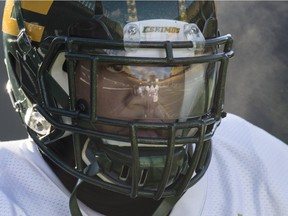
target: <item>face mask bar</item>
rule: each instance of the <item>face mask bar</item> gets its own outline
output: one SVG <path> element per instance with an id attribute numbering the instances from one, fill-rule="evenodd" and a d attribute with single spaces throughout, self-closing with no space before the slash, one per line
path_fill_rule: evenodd
<path id="1" fill-rule="evenodd" d="M 141 42 L 138 46 L 142 48 L 158 48 L 165 49 L 166 58 L 133 57 L 93 54 L 94 49 L 124 50 L 124 44 L 120 42 L 81 38 L 57 37 L 53 39 L 39 71 L 38 76 L 43 104 L 38 104 L 33 108 L 50 122 L 55 131 L 67 131 L 73 133 L 73 142 L 75 153 L 75 161 L 76 169 L 67 165 L 56 156 L 53 152 L 49 151 L 49 142 L 55 139 L 53 132 L 46 136 L 40 137 L 33 131 L 28 129 L 30 134 L 45 153 L 51 160 L 60 164 L 68 172 L 92 184 L 133 197 L 142 196 L 157 199 L 173 195 L 179 196 L 200 179 L 207 169 L 211 155 L 211 138 L 217 126 L 220 122 L 223 108 L 225 80 L 228 61 L 234 55 L 231 50 L 232 40 L 231 35 L 227 35 L 206 41 L 206 47 L 212 47 L 224 46 L 223 52 L 202 56 L 173 58 L 173 49 L 182 48 L 190 48 L 194 45 L 190 42 Z M 97 83 L 97 63 L 101 61 L 131 65 L 146 64 L 158 66 L 167 65 L 172 66 L 185 65 L 209 62 L 220 62 L 213 104 L 211 112 L 199 117 L 190 119 L 184 122 L 162 123 L 130 122 L 121 120 L 104 118 L 97 116 L 96 104 L 97 90 L 94 84 Z M 91 177 L 83 173 L 84 167 L 81 155 L 82 145 L 79 138 L 83 135 L 122 142 L 131 143 L 131 164 L 132 182 L 130 187 L 105 182 L 98 177 Z M 139 187 L 138 183 L 141 177 L 141 168 L 139 163 L 140 151 L 139 144 L 156 145 L 167 148 L 167 153 L 160 183 L 156 189 L 150 190 L 144 187 Z M 75 83 L 74 64 L 75 60 L 91 60 L 91 71 L 90 114 L 84 114 L 77 107 L 75 93 Z M 59 85 L 55 89 L 51 89 L 50 84 L 55 82 L 49 73 L 55 58 L 60 52 L 64 52 L 67 62 L 69 85 L 69 97 Z M 195 144 L 193 155 L 188 154 L 187 165 L 188 169 L 182 173 L 180 178 L 171 185 L 167 187 L 172 167 L 175 149 L 179 146 L 187 146 Z M 120 127 L 129 128 L 129 137 L 98 131 L 91 127 L 94 123 Z M 166 130 L 168 134 L 167 138 L 157 138 L 139 137 L 136 132 L 141 129 L 156 130 Z M 176 136 L 177 130 L 189 130 L 197 128 L 196 136 Z"/>

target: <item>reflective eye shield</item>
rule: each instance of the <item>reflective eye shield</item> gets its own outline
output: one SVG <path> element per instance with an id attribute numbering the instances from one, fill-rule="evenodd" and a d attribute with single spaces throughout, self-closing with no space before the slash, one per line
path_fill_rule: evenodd
<path id="1" fill-rule="evenodd" d="M 193 47 L 193 44 L 189 42 L 144 42 L 139 44 L 139 48 L 155 48 L 164 49 L 167 54 L 165 58 L 137 57 L 125 57 L 111 54 L 113 50 L 120 51 L 124 49 L 123 42 L 81 38 L 61 37 L 57 37 L 52 40 L 49 51 L 44 60 L 39 71 L 39 80 L 43 101 L 43 105 L 36 107 L 56 128 L 93 136 L 103 136 L 108 139 L 111 139 L 111 135 L 91 129 L 91 130 L 86 127 L 76 127 L 71 125 L 75 120 L 85 122 L 89 126 L 91 122 L 120 127 L 127 127 L 130 123 L 126 121 L 100 117 L 97 113 L 97 86 L 93 85 L 97 82 L 97 64 L 104 62 L 107 64 L 124 65 L 152 65 L 156 67 L 169 67 L 219 62 L 219 69 L 211 110 L 213 112 L 205 114 L 220 121 L 224 97 L 224 93 L 226 70 L 229 59 L 234 53 L 231 51 L 232 39 L 229 34 L 215 39 L 206 40 L 205 45 L 209 50 L 219 46 L 224 45 L 222 50 L 215 54 L 209 54 L 201 56 L 173 58 L 173 54 L 172 49 Z M 77 61 L 83 61 L 90 62 L 90 71 L 94 71 L 91 75 L 90 82 L 94 83 L 91 88 L 89 113 L 85 113 L 81 111 L 81 107 L 77 107 L 77 102 L 75 82 L 75 69 Z M 57 77 L 50 73 L 52 67 L 59 53 L 66 53 L 62 56 L 66 66 L 65 76 L 67 76 L 68 83 L 65 88 L 64 84 L 59 85 L 55 85 L 55 81 Z M 151 128 L 153 124 L 156 130 L 164 125 L 151 122 L 138 124 L 145 128 Z M 97 52 L 95 55 L 95 50 L 112 50 L 109 55 Z M 184 123 L 185 127 L 195 127 L 195 123 L 191 121 Z M 119 140 L 127 141 L 125 137 L 113 136 Z M 59 118 L 64 118 L 69 121 L 59 121 Z M 168 127 L 171 123 L 167 123 L 164 127 Z"/>
<path id="2" fill-rule="evenodd" d="M 214 90 L 216 75 L 216 71 L 214 66 L 209 67 L 212 72 L 207 73 L 207 63 L 185 66 L 161 67 L 141 65 L 134 66 L 122 65 L 113 65 L 100 62 L 96 65 L 97 75 L 97 111 L 99 116 L 110 118 L 119 119 L 132 120 L 147 119 L 151 120 L 156 119 L 175 119 L 199 116 L 205 113 L 209 108 L 210 101 L 205 105 L 206 100 L 205 95 L 212 95 Z M 76 69 L 76 100 L 80 100 L 84 99 L 88 104 L 90 103 L 91 81 L 90 62 L 78 61 Z M 207 87 L 206 84 L 212 84 Z M 187 105 L 190 107 L 188 111 Z"/>
<path id="3" fill-rule="evenodd" d="M 229 40 L 232 40 L 229 35 L 206 41 L 206 47 L 214 47 L 225 43 L 225 46 L 223 52 L 201 56 L 187 57 L 173 58 L 173 54 L 172 49 L 192 47 L 194 46 L 189 42 L 144 42 L 137 45 L 142 48 L 163 48 L 168 55 L 164 58 L 136 57 L 126 57 L 108 54 L 91 54 L 98 49 L 113 50 L 123 50 L 123 43 L 119 42 L 105 41 L 92 39 L 74 38 L 59 37 L 54 39 L 50 47 L 50 50 L 46 56 L 39 72 L 41 85 L 45 90 L 41 91 L 47 108 L 52 113 L 58 112 L 70 116 L 78 116 L 79 112 L 75 110 L 76 101 L 75 88 L 75 62 L 80 61 L 91 62 L 90 67 L 90 71 L 95 71 L 91 73 L 90 82 L 93 83 L 97 83 L 97 64 L 105 61 L 105 64 L 120 65 L 132 65 L 134 66 L 153 65 L 153 67 L 175 67 L 182 67 L 186 65 L 190 65 L 212 63 L 219 62 L 219 72 L 217 84 L 218 91 L 224 88 L 224 81 L 221 81 L 221 71 L 225 70 L 227 66 L 228 60 L 234 53 L 230 50 L 231 45 Z M 70 113 L 62 112 L 60 108 L 54 106 L 49 100 L 47 93 L 51 92 L 48 88 L 49 84 L 44 77 L 49 76 L 46 71 L 53 66 L 47 63 L 54 62 L 55 56 L 62 52 L 65 52 L 69 85 L 66 92 L 70 97 L 71 103 Z M 91 108 L 96 101 L 92 98 L 96 98 L 96 89 L 91 92 Z M 96 112 L 93 112 L 92 115 L 96 118 Z M 62 49 L 64 46 L 66 49 Z"/>

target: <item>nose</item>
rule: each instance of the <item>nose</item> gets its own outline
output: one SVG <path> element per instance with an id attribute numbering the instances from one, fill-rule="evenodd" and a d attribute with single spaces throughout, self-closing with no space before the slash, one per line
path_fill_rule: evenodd
<path id="1" fill-rule="evenodd" d="M 140 119 L 156 119 L 161 117 L 158 112 L 159 106 L 159 86 L 157 85 L 140 85 L 136 87 L 135 86 L 133 92 L 127 99 L 127 106 L 130 110 L 132 118 L 137 116 L 132 115 L 136 113 L 141 116 L 137 117 Z"/>

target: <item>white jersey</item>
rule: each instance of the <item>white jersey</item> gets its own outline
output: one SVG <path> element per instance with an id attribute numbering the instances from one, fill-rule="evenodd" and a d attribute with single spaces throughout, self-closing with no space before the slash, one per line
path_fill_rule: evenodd
<path id="1" fill-rule="evenodd" d="M 224 216 L 283 216 L 288 215 L 288 146 L 271 135 L 236 116 L 229 114 L 222 122 L 213 138 L 213 151 L 211 163 L 205 175 L 196 185 L 189 189 L 172 210 L 171 216 L 187 215 L 196 216 Z M 28 140 L 1 142 L 0 145 L 0 214 L 7 216 L 32 216 L 36 215 L 47 216 L 70 216 L 69 205 L 69 193 L 44 161 L 33 142 Z M 84 215 L 101 215 L 80 203 L 80 207 Z"/>

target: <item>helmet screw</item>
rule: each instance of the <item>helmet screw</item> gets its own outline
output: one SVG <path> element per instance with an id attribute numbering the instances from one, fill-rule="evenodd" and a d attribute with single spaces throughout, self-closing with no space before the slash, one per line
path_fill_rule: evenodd
<path id="1" fill-rule="evenodd" d="M 194 26 L 192 26 L 190 31 L 191 31 L 192 34 L 197 34 L 198 33 L 198 29 Z"/>
<path id="2" fill-rule="evenodd" d="M 128 29 L 128 34 L 131 35 L 135 35 L 137 32 L 137 28 L 134 26 L 130 26 Z"/>

